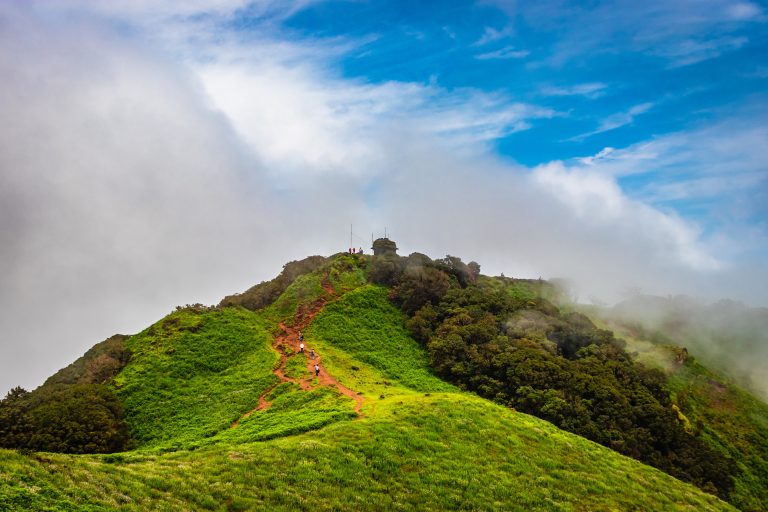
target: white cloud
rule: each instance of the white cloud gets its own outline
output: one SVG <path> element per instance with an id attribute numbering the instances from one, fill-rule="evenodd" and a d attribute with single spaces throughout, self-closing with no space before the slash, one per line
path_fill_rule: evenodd
<path id="1" fill-rule="evenodd" d="M 727 19 L 739 21 L 753 21 L 763 18 L 763 12 L 760 6 L 751 2 L 738 2 L 733 4 L 728 4 L 726 7 L 726 13 Z"/>
<path id="2" fill-rule="evenodd" d="M 242 138 L 258 151 L 270 169 L 297 173 L 334 171 L 369 176 L 376 171 L 382 149 L 379 142 L 382 132 L 397 130 L 411 133 L 420 137 L 438 137 L 455 150 L 469 150 L 508 134 L 528 128 L 531 120 L 556 116 L 553 110 L 532 105 L 512 102 L 503 95 L 485 93 L 471 89 L 444 90 L 438 86 L 399 82 L 368 84 L 339 79 L 305 61 L 274 59 L 259 59 L 247 63 L 206 65 L 200 68 L 200 76 L 215 105 L 227 115 Z"/>
<path id="3" fill-rule="evenodd" d="M 587 290 L 607 294 L 635 283 L 650 291 L 687 292 L 721 271 L 720 260 L 691 223 L 626 195 L 617 182 L 621 170 L 639 169 L 640 147 L 603 152 L 586 166 L 555 163 L 530 170 L 493 159 L 485 149 L 494 139 L 559 113 L 503 95 L 401 82 L 375 84 L 346 80 L 333 72 L 332 57 L 347 42 L 283 41 L 267 33 L 245 40 L 223 32 L 212 46 L 209 32 L 192 41 L 116 31 L 110 23 L 86 17 L 66 25 L 29 9 L 3 7 L 0 37 L 0 111 L 15 122 L 0 125 L 0 255 L 7 277 L 0 292 L 0 322 L 2 326 L 0 388 L 21 384 L 30 387 L 114 331 L 135 332 L 182 302 L 209 302 L 277 274 L 282 263 L 311 254 L 329 254 L 346 247 L 349 222 L 361 233 L 388 226 L 404 252 L 419 251 L 439 257 L 448 252 L 479 261 L 487 271 L 530 276 L 571 276 Z M 651 141 L 643 150 L 648 154 L 668 154 L 675 141 Z M 735 280 L 721 292 L 748 295 Z M 733 148 L 724 140 L 718 150 L 724 159 Z M 635 117 L 651 106 L 638 105 L 626 114 Z M 173 24 L 174 37 L 190 34 Z M 223 17 L 235 4 L 220 4 Z"/>
<path id="4" fill-rule="evenodd" d="M 611 154 L 615 152 L 615 148 L 611 147 L 606 147 L 596 154 L 597 155 L 587 157 L 579 158 L 579 162 L 586 165 L 593 165 L 599 161 L 602 161 L 608 158 Z"/>
<path id="5" fill-rule="evenodd" d="M 574 141 L 582 140 L 597 134 L 613 130 L 633 123 L 636 117 L 650 110 L 655 104 L 651 102 L 646 102 L 634 106 L 626 111 L 613 114 L 601 120 L 597 129 L 583 134 L 578 135 L 570 139 Z"/>
<path id="6" fill-rule="evenodd" d="M 74 13 L 104 16 L 122 21 L 143 24 L 151 24 L 173 20 L 187 20 L 207 16 L 222 18 L 229 18 L 238 11 L 247 10 L 248 14 L 255 17 L 285 18 L 317 0 L 166 0 L 162 2 L 151 0 L 112 0 L 108 2 L 97 0 L 58 0 L 54 3 L 33 0 L 29 3 L 33 5 L 40 11 Z"/>
<path id="7" fill-rule="evenodd" d="M 517 49 L 513 46 L 507 46 L 500 49 L 475 55 L 475 58 L 481 60 L 494 60 L 521 59 L 526 57 L 531 53 L 527 50 L 521 50 Z"/>
<path id="8" fill-rule="evenodd" d="M 723 265 L 699 244 L 699 232 L 694 226 L 671 214 L 662 212 L 638 201 L 628 198 L 614 179 L 607 175 L 584 168 L 568 169 L 558 162 L 538 167 L 534 174 L 535 181 L 566 204 L 573 215 L 588 225 L 612 226 L 617 234 L 626 233 L 645 244 L 644 257 L 670 258 L 695 271 L 719 270 Z"/>
<path id="9" fill-rule="evenodd" d="M 522 20 L 533 29 L 558 35 L 547 62 L 558 67 L 566 62 L 586 59 L 599 55 L 620 52 L 633 52 L 657 56 L 668 61 L 672 67 L 688 65 L 725 54 L 741 47 L 746 42 L 741 31 L 755 23 L 764 23 L 767 19 L 761 6 L 756 3 L 739 0 L 710 0 L 680 1 L 652 0 L 641 2 L 630 0 L 615 0 L 586 4 L 556 0 L 543 0 L 536 2 L 518 2 L 510 0 L 487 0 L 505 11 L 511 19 Z"/>
<path id="10" fill-rule="evenodd" d="M 472 46 L 482 46 L 508 37 L 513 34 L 512 27 L 508 26 L 501 29 L 497 29 L 493 27 L 486 26 L 483 33 L 479 39 L 472 44 Z"/>
<path id="11" fill-rule="evenodd" d="M 749 40 L 745 37 L 724 36 L 712 39 L 696 40 L 698 39 L 687 39 L 679 41 L 676 45 L 661 48 L 650 52 L 663 57 L 670 61 L 669 67 L 681 67 L 718 57 L 721 55 L 740 48 L 744 46 Z"/>
<path id="12" fill-rule="evenodd" d="M 583 96 L 589 99 L 595 99 L 604 95 L 607 85 L 599 82 L 591 82 L 589 83 L 578 84 L 570 86 L 546 86 L 541 88 L 540 93 L 546 96 Z"/>

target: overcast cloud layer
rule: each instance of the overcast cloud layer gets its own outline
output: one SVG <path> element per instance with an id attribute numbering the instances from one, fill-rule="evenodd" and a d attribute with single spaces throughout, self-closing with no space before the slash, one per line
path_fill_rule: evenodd
<path id="1" fill-rule="evenodd" d="M 437 258 L 449 253 L 480 262 L 485 273 L 527 277 L 568 277 L 576 284 L 581 299 L 613 300 L 632 286 L 657 294 L 686 293 L 743 300 L 767 306 L 765 258 L 765 222 L 739 223 L 766 204 L 766 126 L 728 119 L 571 159 L 524 166 L 494 152 L 493 141 L 569 114 L 545 103 L 480 89 L 398 80 L 372 82 L 343 76 L 333 62 L 363 42 L 348 38 L 285 38 L 280 23 L 310 2 L 257 2 L 248 8 L 261 25 L 249 33 L 223 28 L 247 2 L 83 2 L 5 3 L 0 10 L 0 258 L 5 276 L 0 291 L 0 394 L 17 384 L 31 389 L 111 333 L 135 333 L 182 303 L 211 303 L 277 274 L 285 262 L 312 254 L 331 254 L 348 248 L 349 224 L 354 224 L 358 246 L 387 227 L 405 255 L 416 250 Z M 732 194 L 734 206 L 752 200 L 755 205 L 723 214 L 719 224 L 702 226 L 695 215 L 669 206 L 693 190 L 700 204 L 717 194 Z M 595 81 L 580 88 L 549 87 L 549 96 L 599 95 L 604 84 Z M 628 123 L 654 106 L 645 105 L 605 123 Z M 686 166 L 703 162 L 712 174 L 685 175 Z M 645 185 L 628 189 L 624 183 L 639 175 L 653 175 Z M 737 179 L 726 180 L 716 166 L 727 166 Z M 674 66 L 700 55 L 675 56 Z M 499 33 L 487 32 L 483 47 Z M 657 51 L 675 53 L 662 44 Z"/>

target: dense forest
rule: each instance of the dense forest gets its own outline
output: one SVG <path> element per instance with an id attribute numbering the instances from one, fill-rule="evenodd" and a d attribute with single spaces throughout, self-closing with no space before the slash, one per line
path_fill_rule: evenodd
<path id="1" fill-rule="evenodd" d="M 478 263 L 465 264 L 458 258 L 450 256 L 433 261 L 420 253 L 404 258 L 395 256 L 373 259 L 369 274 L 371 281 L 391 287 L 390 299 L 399 305 L 409 318 L 407 325 L 412 335 L 426 347 L 436 372 L 445 379 L 491 400 L 545 419 L 566 430 L 578 434 L 663 470 L 677 477 L 724 497 L 732 490 L 737 467 L 732 460 L 709 447 L 671 403 L 664 374 L 634 362 L 624 349 L 624 343 L 609 331 L 597 329 L 585 315 L 560 310 L 529 285 L 512 279 L 480 277 Z"/>

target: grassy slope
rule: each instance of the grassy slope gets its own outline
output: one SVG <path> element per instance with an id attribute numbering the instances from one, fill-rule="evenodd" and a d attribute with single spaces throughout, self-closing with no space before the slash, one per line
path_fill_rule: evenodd
<path id="1" fill-rule="evenodd" d="M 136 453 L 96 457 L 49 455 L 33 459 L 0 450 L 0 473 L 5 484 L 0 492 L 0 504 L 30 510 L 48 510 L 90 509 L 161 510 L 402 510 L 730 510 L 727 505 L 660 472 L 528 416 L 512 412 L 479 399 L 457 394 L 441 394 L 389 402 L 378 409 L 376 417 L 335 424 L 321 430 L 261 443 L 227 444 L 165 454 Z"/>
<path id="2" fill-rule="evenodd" d="M 400 312 L 387 302 L 384 289 L 363 285 L 359 271 L 330 273 L 336 289 L 354 290 L 327 306 L 307 332 L 307 344 L 322 353 L 324 369 L 365 397 L 364 417 L 352 421 L 352 400 L 325 388 L 306 393 L 290 383 L 279 386 L 271 393 L 272 406 L 243 420 L 235 430 L 223 427 L 254 405 L 260 391 L 271 381 L 276 355 L 268 349 L 268 321 L 243 309 L 175 313 L 130 341 L 137 355 L 120 376 L 121 392 L 132 405 L 131 421 L 149 448 L 190 447 L 166 454 L 154 449 L 102 456 L 26 455 L 0 450 L 0 510 L 253 510 L 636 510 L 730 510 L 727 504 L 663 473 L 538 420 L 456 390 L 430 374 L 425 353 L 402 329 Z M 323 293 L 320 274 L 296 281 L 284 300 L 268 312 L 268 317 L 296 311 L 296 301 L 311 302 L 313 292 Z"/>
<path id="3" fill-rule="evenodd" d="M 370 382 L 396 382 L 413 391 L 445 391 L 456 389 L 432 374 L 427 354 L 408 334 L 403 325 L 403 314 L 387 300 L 387 289 L 369 284 L 345 294 L 341 299 L 326 306 L 307 331 L 308 346 L 317 346 L 324 355 L 324 365 L 332 365 L 331 374 L 342 376 L 342 383 L 354 389 L 371 391 Z M 367 383 L 362 370 L 351 370 L 352 361 L 366 363 L 368 367 Z M 349 366 L 335 365 L 345 356 L 350 362 Z"/>
<path id="4" fill-rule="evenodd" d="M 216 310 L 183 310 L 175 312 L 129 340 L 127 345 L 133 353 L 131 361 L 116 379 L 119 395 L 126 406 L 126 418 L 133 436 L 142 447 L 179 448 L 195 441 L 213 436 L 253 407 L 261 393 L 277 379 L 270 373 L 278 357 L 269 347 L 270 340 L 264 321 L 257 315 L 239 307 Z"/>

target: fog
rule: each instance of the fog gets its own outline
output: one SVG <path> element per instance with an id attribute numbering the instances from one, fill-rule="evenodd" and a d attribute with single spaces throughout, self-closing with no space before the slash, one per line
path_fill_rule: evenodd
<path id="1" fill-rule="evenodd" d="M 206 49 L 205 58 L 195 59 L 185 39 L 183 29 L 151 37 L 130 24 L 143 22 L 143 10 L 108 9 L 80 17 L 44 7 L 10 3 L 0 6 L 0 257 L 4 275 L 0 295 L 0 394 L 18 384 L 30 390 L 95 344 L 115 333 L 134 334 L 182 303 L 211 303 L 278 274 L 283 263 L 314 254 L 328 255 L 348 248 L 349 225 L 353 224 L 356 245 L 387 228 L 405 255 L 416 250 L 437 258 L 449 254 L 480 262 L 484 273 L 526 277 L 569 277 L 584 297 L 616 300 L 620 291 L 633 286 L 655 293 L 687 293 L 767 304 L 766 292 L 752 283 L 766 278 L 765 266 L 734 264 L 713 251 L 695 224 L 626 195 L 610 172 L 556 161 L 531 169 L 493 155 L 492 140 L 500 134 L 523 129 L 527 120 L 552 116 L 552 111 L 521 103 L 510 106 L 480 93 L 406 83 L 366 84 L 341 78 L 322 60 L 340 50 L 331 43 L 291 44 L 269 38 L 233 40 Z M 152 12 L 152 24 L 164 14 Z"/>
<path id="2" fill-rule="evenodd" d="M 751 391 L 763 400 L 768 402 L 768 376 L 765 371 L 768 354 L 768 308 L 750 308 L 739 302 L 725 300 L 708 302 L 685 296 L 667 297 L 635 296 L 617 305 L 606 313 L 611 317 L 642 326 L 650 336 L 659 333 L 663 336 L 660 341 L 686 347 L 690 354 L 697 358 L 707 367 L 723 372 L 737 383 Z"/>

